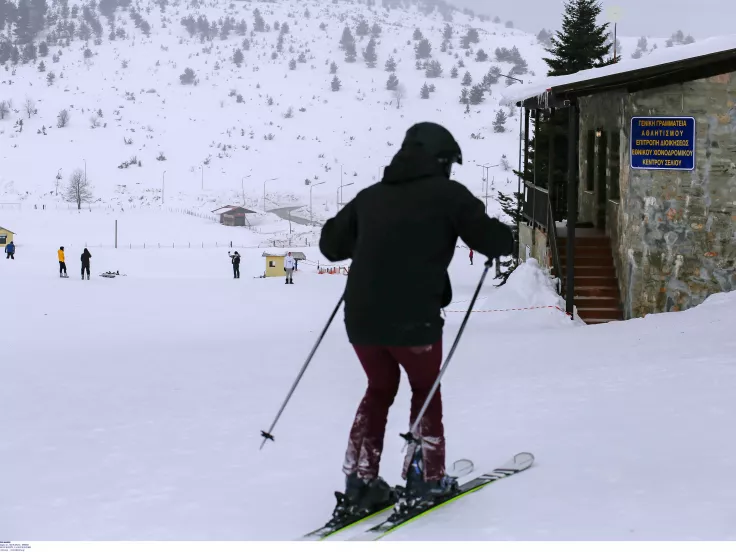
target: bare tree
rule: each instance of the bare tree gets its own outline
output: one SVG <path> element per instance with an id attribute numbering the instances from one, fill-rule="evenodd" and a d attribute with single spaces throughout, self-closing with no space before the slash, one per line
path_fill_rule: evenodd
<path id="1" fill-rule="evenodd" d="M 397 109 L 400 109 L 402 100 L 406 95 L 406 89 L 403 84 L 399 83 L 395 90 L 393 92 L 393 96 L 396 100 L 397 104 Z"/>
<path id="2" fill-rule="evenodd" d="M 97 128 L 100 126 L 99 116 L 96 114 L 94 114 L 90 116 L 90 124 L 92 129 Z"/>
<path id="3" fill-rule="evenodd" d="M 63 196 L 65 201 L 77 204 L 78 210 L 81 210 L 82 203 L 86 202 L 88 203 L 94 199 L 89 182 L 86 178 L 85 172 L 81 169 L 76 169 L 71 175 L 66 189 Z"/>
<path id="4" fill-rule="evenodd" d="M 7 114 L 9 113 L 9 109 L 7 101 L 0 101 L 0 120 L 4 119 Z"/>
<path id="5" fill-rule="evenodd" d="M 30 98 L 27 98 L 24 104 L 24 109 L 27 114 L 29 119 L 30 119 L 32 115 L 36 112 L 36 106 L 35 101 Z"/>

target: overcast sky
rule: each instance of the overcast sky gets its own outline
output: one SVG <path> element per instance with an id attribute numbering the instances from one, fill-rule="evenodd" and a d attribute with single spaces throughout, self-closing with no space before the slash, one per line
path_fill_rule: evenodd
<path id="1" fill-rule="evenodd" d="M 618 33 L 624 36 L 644 36 L 666 38 L 679 29 L 697 39 L 701 39 L 710 36 L 736 33 L 736 9 L 734 0 L 697 0 L 697 2 L 679 2 L 671 0 L 603 0 L 604 14 L 607 7 L 620 7 L 621 15 L 618 25 Z M 489 0 L 449 0 L 449 3 L 461 8 L 468 7 L 492 17 L 498 15 L 503 21 L 512 20 L 516 28 L 536 33 L 543 27 L 554 30 L 559 29 L 564 4 L 562 0 L 514 0 L 502 2 L 493 2 Z"/>

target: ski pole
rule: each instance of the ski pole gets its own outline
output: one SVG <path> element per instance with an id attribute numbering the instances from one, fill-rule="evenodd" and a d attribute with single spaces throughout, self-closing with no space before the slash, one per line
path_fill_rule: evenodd
<path id="1" fill-rule="evenodd" d="M 408 433 L 399 435 L 409 443 L 420 441 L 415 436 L 419 424 L 440 384 L 442 378 L 457 347 L 472 310 L 488 272 L 494 260 L 488 260 L 486 263 L 479 282 L 472 298 L 453 344 L 435 381 L 417 416 Z M 497 264 L 499 259 L 495 259 Z"/>
<path id="2" fill-rule="evenodd" d="M 261 431 L 261 436 L 264 438 L 259 449 L 260 451 L 268 440 L 274 441 L 273 430 L 301 379 L 325 335 L 344 300 L 344 296 L 341 296 L 326 324 L 305 362 L 279 410 L 268 431 Z"/>

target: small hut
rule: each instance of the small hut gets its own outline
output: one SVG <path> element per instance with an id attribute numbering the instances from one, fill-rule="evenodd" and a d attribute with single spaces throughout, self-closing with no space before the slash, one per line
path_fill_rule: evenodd
<path id="1" fill-rule="evenodd" d="M 4 246 L 3 247 L 13 241 L 14 241 L 14 233 L 11 231 L 1 226 L 0 227 L 0 246 Z"/>
<path id="2" fill-rule="evenodd" d="M 228 205 L 220 208 L 213 211 L 213 214 L 219 216 L 221 224 L 229 226 L 251 226 L 247 220 L 246 215 L 255 213 L 255 211 L 249 210 L 242 207 Z"/>
<path id="3" fill-rule="evenodd" d="M 265 252 L 261 255 L 266 259 L 265 277 L 269 277 L 284 276 L 284 258 L 287 253 L 278 253 Z M 307 259 L 303 252 L 295 251 L 291 251 L 292 257 L 297 261 L 302 261 Z"/>

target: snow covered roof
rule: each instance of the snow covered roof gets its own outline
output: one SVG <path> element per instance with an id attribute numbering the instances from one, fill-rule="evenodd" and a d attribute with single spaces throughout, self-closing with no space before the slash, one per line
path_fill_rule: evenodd
<path id="1" fill-rule="evenodd" d="M 293 258 L 297 260 L 306 260 L 306 256 L 303 252 L 295 251 L 291 251 Z M 261 257 L 285 257 L 287 253 L 280 253 L 264 252 Z"/>
<path id="2" fill-rule="evenodd" d="M 503 94 L 506 100 L 512 102 L 519 102 L 530 98 L 542 96 L 546 93 L 560 88 L 575 89 L 580 85 L 608 77 L 620 76 L 622 81 L 631 73 L 652 68 L 661 68 L 663 74 L 680 62 L 689 60 L 695 63 L 708 63 L 713 56 L 723 57 L 731 59 L 736 63 L 736 34 L 727 35 L 709 38 L 692 44 L 659 49 L 642 58 L 624 60 L 609 66 L 581 71 L 568 75 L 549 77 L 527 84 L 514 84 L 507 88 Z"/>
<path id="3" fill-rule="evenodd" d="M 212 211 L 213 214 L 218 215 L 223 214 L 236 208 L 236 206 L 228 205 L 229 206 L 224 206 L 219 208 Z"/>

